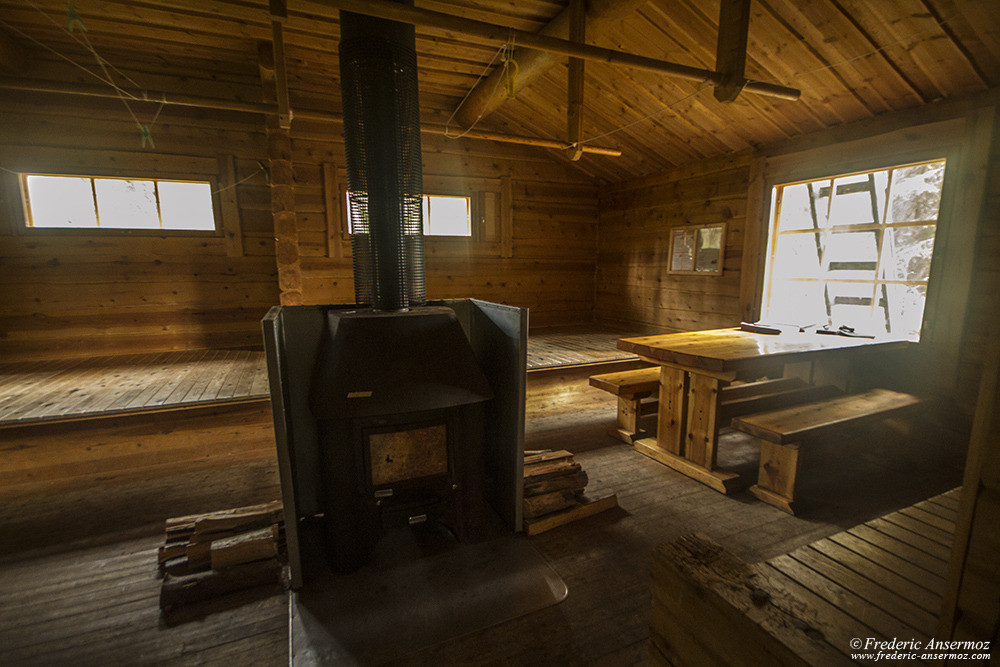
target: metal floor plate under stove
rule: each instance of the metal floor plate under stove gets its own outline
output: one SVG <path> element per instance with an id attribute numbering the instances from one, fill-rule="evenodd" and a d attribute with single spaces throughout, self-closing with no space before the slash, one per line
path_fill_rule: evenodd
<path id="1" fill-rule="evenodd" d="M 458 544 L 448 536 L 435 536 L 432 531 L 411 531 L 403 529 L 386 535 L 373 561 L 354 573 L 343 575 L 315 571 L 304 588 L 290 595 L 291 657 L 292 665 L 372 665 L 403 657 L 422 648 L 548 607 L 564 600 L 568 592 L 565 583 L 523 535 L 508 535 L 477 544 Z"/>

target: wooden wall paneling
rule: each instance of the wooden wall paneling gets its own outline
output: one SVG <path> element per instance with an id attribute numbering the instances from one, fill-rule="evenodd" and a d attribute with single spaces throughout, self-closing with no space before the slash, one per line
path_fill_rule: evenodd
<path id="1" fill-rule="evenodd" d="M 741 252 L 740 312 L 743 321 L 756 322 L 760 317 L 767 234 L 770 212 L 769 193 L 765 183 L 765 159 L 757 156 L 751 163 L 748 181 L 745 231 Z"/>
<path id="2" fill-rule="evenodd" d="M 997 627 L 1000 622 L 1000 580 L 996 567 L 997 554 L 1000 549 L 1000 452 L 995 445 L 1000 427 L 1000 338 L 991 336 L 980 383 L 954 536 L 937 636 L 942 639 L 977 640 L 995 640 Z M 994 273 L 989 301 L 994 305 L 989 320 L 992 329 L 1000 324 L 1000 300 L 997 289 L 998 284 Z"/>
<path id="3" fill-rule="evenodd" d="M 500 196 L 501 216 L 501 241 L 502 247 L 501 256 L 505 258 L 513 257 L 513 184 L 511 175 L 505 175 L 501 177 L 501 192 Z"/>
<path id="4" fill-rule="evenodd" d="M 341 187 L 336 168 L 332 163 L 324 162 L 322 166 L 324 203 L 327 238 L 327 257 L 335 259 L 344 259 L 344 241 L 347 237 L 347 225 L 344 219 L 341 192 Z"/>
<path id="5" fill-rule="evenodd" d="M 0 287 L 5 296 L 0 305 L 0 355 L 11 360 L 195 348 L 260 346 L 259 319 L 277 299 L 272 224 L 254 217 L 255 193 L 265 177 L 257 161 L 263 156 L 263 129 L 245 117 L 164 108 L 153 129 L 157 151 L 141 150 L 135 125 L 120 103 L 45 97 L 27 111 L 24 99 L 5 97 L 0 103 L 5 122 L 0 129 L 0 166 L 9 169 L 112 175 L 131 174 L 169 178 L 206 178 L 217 182 L 231 163 L 236 181 L 247 180 L 234 188 L 237 217 L 252 221 L 255 231 L 242 234 L 247 256 L 229 256 L 226 237 L 207 235 L 36 230 L 0 236 Z M 220 168 L 219 154 L 233 157 Z M 257 245 L 266 238 L 267 247 Z"/>
<path id="6" fill-rule="evenodd" d="M 226 252 L 228 256 L 234 257 L 244 256 L 243 237 L 240 219 L 240 213 L 237 194 L 237 185 L 235 159 L 231 154 L 218 157 L 218 170 L 219 174 L 218 191 L 221 211 L 222 229 L 226 242 Z"/>

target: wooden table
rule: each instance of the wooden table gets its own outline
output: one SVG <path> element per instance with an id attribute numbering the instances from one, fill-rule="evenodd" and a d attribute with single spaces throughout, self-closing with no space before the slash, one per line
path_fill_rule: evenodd
<path id="1" fill-rule="evenodd" d="M 782 366 L 783 376 L 800 377 L 815 384 L 835 384 L 846 391 L 849 379 L 848 371 L 850 359 L 858 354 L 904 348 L 911 343 L 897 339 L 870 339 L 818 334 L 813 331 L 775 334 L 750 333 L 734 328 L 626 338 L 618 341 L 619 349 L 637 354 L 642 360 L 661 365 L 657 437 L 635 441 L 635 449 L 726 494 L 743 488 L 738 474 L 717 468 L 720 395 L 722 389 L 738 377 L 754 377 Z"/>

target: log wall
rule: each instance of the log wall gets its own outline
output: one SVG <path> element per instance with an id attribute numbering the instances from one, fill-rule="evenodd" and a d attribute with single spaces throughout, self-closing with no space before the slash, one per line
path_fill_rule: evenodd
<path id="1" fill-rule="evenodd" d="M 740 320 L 740 271 L 746 222 L 748 180 L 752 155 L 743 152 L 613 186 L 602 194 L 600 204 L 600 231 L 595 308 L 596 319 L 659 327 L 673 331 L 708 329 L 737 325 Z M 668 273 L 670 227 L 725 222 L 727 229 L 723 276 L 676 275 Z"/>
<path id="2" fill-rule="evenodd" d="M 41 96 L 0 100 L 0 167 L 4 167 L 4 204 L 0 213 L 0 356 L 7 360 L 223 347 L 261 346 L 260 319 L 278 299 L 269 198 L 265 171 L 257 164 L 264 154 L 261 118 L 206 112 L 179 112 L 164 107 L 151 131 L 156 148 L 141 148 L 139 129 L 120 103 Z M 230 206 L 225 236 L 208 233 L 166 235 L 146 232 L 25 230 L 14 171 L 38 169 L 58 173 L 89 173 L 99 173 L 152 176 L 189 174 L 217 179 L 218 205 Z M 136 105 L 144 120 L 153 117 L 156 106 Z"/>
<path id="3" fill-rule="evenodd" d="M 938 279 L 954 280 L 954 274 L 966 271 L 968 280 L 957 291 L 948 287 L 929 323 L 939 339 L 933 361 L 920 371 L 945 379 L 948 391 L 954 390 L 965 415 L 971 414 L 982 364 L 981 352 L 990 333 L 986 316 L 991 306 L 987 298 L 1000 270 L 997 248 L 1000 226 L 996 211 L 1000 196 L 1000 142 L 986 125 L 992 125 L 995 100 L 988 96 L 963 103 L 924 109 L 883 119 L 879 122 L 846 127 L 749 152 L 738 153 L 613 186 L 601 193 L 595 320 L 661 327 L 671 332 L 732 326 L 758 316 L 770 190 L 764 178 L 774 168 L 787 169 L 797 154 L 813 153 L 798 166 L 823 169 L 814 156 L 840 161 L 865 158 L 853 144 L 901 142 L 900 156 L 919 150 L 921 132 L 948 146 L 949 164 L 961 165 L 957 176 L 951 225 L 961 233 L 949 240 L 939 239 L 938 250 L 946 260 L 936 267 Z M 725 222 L 728 229 L 722 277 L 678 275 L 667 273 L 670 227 Z M 993 134 L 992 152 L 977 144 Z M 992 165 L 989 176 L 984 174 L 987 151 Z"/>
<path id="4" fill-rule="evenodd" d="M 429 299 L 476 298 L 530 308 L 531 327 L 588 323 L 592 318 L 595 262 L 597 243 L 597 187 L 569 166 L 560 164 L 540 150 L 480 141 L 452 140 L 425 134 L 422 138 L 424 191 L 433 194 L 461 194 L 488 193 L 495 208 L 495 240 L 479 242 L 428 237 L 425 241 L 427 293 Z M 354 290 L 349 241 L 340 232 L 345 175 L 341 126 L 303 122 L 292 126 L 298 249 L 304 303 L 353 303 Z"/>

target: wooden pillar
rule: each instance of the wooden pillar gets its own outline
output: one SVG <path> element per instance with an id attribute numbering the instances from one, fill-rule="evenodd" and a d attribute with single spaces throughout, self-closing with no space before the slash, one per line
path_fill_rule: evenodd
<path id="1" fill-rule="evenodd" d="M 580 143 L 582 136 L 582 116 L 584 77 L 584 60 L 570 56 L 568 66 L 567 142 L 571 145 L 567 150 L 568 157 L 573 161 L 578 161 L 584 152 Z M 571 41 L 582 44 L 585 42 L 585 31 L 586 17 L 584 0 L 570 0 L 570 20 L 569 37 Z"/>
<path id="2" fill-rule="evenodd" d="M 278 115 L 267 115 L 266 120 L 267 146 L 270 180 L 270 187 L 280 299 L 281 305 L 298 305 L 303 304 L 298 232 L 295 208 L 294 174 L 290 131 L 281 125 Z M 273 49 L 270 43 L 262 42 L 259 47 L 259 56 L 263 101 L 272 103 L 275 98 Z"/>

